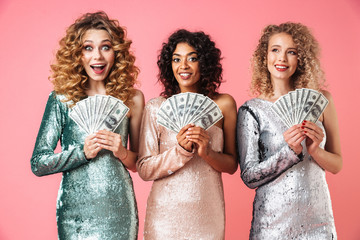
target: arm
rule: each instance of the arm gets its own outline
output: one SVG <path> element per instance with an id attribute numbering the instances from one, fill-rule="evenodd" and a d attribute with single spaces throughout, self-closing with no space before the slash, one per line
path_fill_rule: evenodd
<path id="1" fill-rule="evenodd" d="M 103 148 L 113 152 L 114 156 L 118 158 L 125 166 L 127 168 L 135 172 L 136 170 L 136 164 L 137 154 L 139 147 L 139 134 L 142 114 L 144 106 L 144 97 L 141 91 L 136 90 L 135 94 L 133 98 L 133 105 L 131 105 L 130 116 L 129 136 L 130 142 L 130 150 L 127 150 L 126 146 L 123 146 L 123 142 L 120 135 L 106 130 L 101 130 L 97 132 L 94 136 L 95 142 L 99 146 L 99 150 Z M 95 157 L 98 151 L 95 151 Z M 86 148 L 85 149 L 85 153 L 87 153 Z M 88 154 L 85 155 L 88 156 Z"/>
<path id="2" fill-rule="evenodd" d="M 181 168 L 193 157 L 193 153 L 185 150 L 177 143 L 176 145 L 161 153 L 159 148 L 160 140 L 160 136 L 159 127 L 156 122 L 156 113 L 159 108 L 155 106 L 154 101 L 150 101 L 145 107 L 140 131 L 139 157 L 136 164 L 137 170 L 141 178 L 147 181 L 159 179 L 170 175 Z"/>
<path id="3" fill-rule="evenodd" d="M 338 173 L 342 167 L 342 159 L 340 143 L 339 129 L 336 111 L 333 99 L 330 93 L 325 90 L 323 93 L 329 102 L 323 114 L 323 122 L 327 138 L 325 146 L 325 149 L 320 148 L 319 145 L 323 139 L 324 134 L 321 129 L 315 124 L 307 121 L 304 125 L 304 131 L 307 137 L 306 142 L 308 152 L 317 163 L 324 169 L 334 174 Z"/>
<path id="4" fill-rule="evenodd" d="M 285 171 L 302 160 L 297 156 L 293 150 L 292 151 L 287 143 L 273 155 L 266 157 L 262 154 L 259 146 L 260 140 L 260 132 L 258 120 L 254 112 L 247 106 L 242 106 L 239 110 L 237 124 L 237 139 L 239 159 L 240 160 L 241 176 L 245 184 L 250 188 L 255 188 L 267 183 L 275 179 Z M 271 144 L 270 142 L 265 144 Z"/>
<path id="5" fill-rule="evenodd" d="M 35 175 L 40 176 L 61 172 L 69 170 L 77 167 L 88 162 L 83 151 L 83 146 L 79 145 L 75 145 L 68 150 L 55 154 L 54 150 L 61 136 L 65 122 L 64 110 L 65 106 L 56 98 L 54 97 L 55 93 L 53 91 L 49 97 L 38 134 L 35 146 L 31 160 L 31 169 Z"/>
<path id="6" fill-rule="evenodd" d="M 135 172 L 136 170 L 136 162 L 139 150 L 139 140 L 141 123 L 143 111 L 145 103 L 144 100 L 144 96 L 142 92 L 136 89 L 136 93 L 133 99 L 134 104 L 132 110 L 130 121 L 130 131 L 129 138 L 130 142 L 129 161 L 125 162 L 123 161 L 124 164 L 131 170 Z"/>
<path id="7" fill-rule="evenodd" d="M 210 148 L 208 144 L 210 139 L 207 132 L 203 129 L 199 127 L 190 128 L 187 134 L 189 136 L 188 139 L 194 142 L 198 147 L 197 151 L 199 156 L 203 158 L 206 162 L 216 170 L 220 172 L 226 172 L 232 174 L 236 172 L 238 164 L 236 160 L 236 146 L 235 142 L 236 122 L 236 102 L 230 95 L 226 94 L 222 94 L 215 100 L 221 110 L 223 114 L 223 122 L 222 126 L 224 134 L 224 149 L 223 153 L 214 151 Z"/>

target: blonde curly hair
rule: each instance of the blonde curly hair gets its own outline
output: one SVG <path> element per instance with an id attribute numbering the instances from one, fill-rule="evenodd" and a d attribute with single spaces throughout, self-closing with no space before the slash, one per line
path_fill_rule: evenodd
<path id="1" fill-rule="evenodd" d="M 88 88 L 88 78 L 81 61 L 83 45 L 83 37 L 86 32 L 91 29 L 95 29 L 104 30 L 108 32 L 115 56 L 114 63 L 108 76 L 105 81 L 106 94 L 120 99 L 127 105 L 132 104 L 131 97 L 135 94 L 134 87 L 139 70 L 134 64 L 135 58 L 129 50 L 132 42 L 131 40 L 126 39 L 126 30 L 120 26 L 117 20 L 109 19 L 105 12 L 100 11 L 93 13 L 86 13 L 76 20 L 66 31 L 66 36 L 60 40 L 60 47 L 56 54 L 56 62 L 51 65 L 52 74 L 49 78 L 53 83 L 56 94 L 62 94 L 66 97 L 66 102 L 72 101 L 70 105 L 72 106 L 87 96 L 86 91 Z"/>
<path id="2" fill-rule="evenodd" d="M 319 90 L 324 87 L 324 73 L 320 66 L 320 62 L 318 57 L 320 51 L 318 42 L 307 27 L 299 23 L 286 22 L 279 25 L 269 25 L 264 28 L 260 39 L 252 58 L 252 73 L 251 90 L 252 94 L 257 95 L 262 94 L 266 96 L 273 96 L 273 87 L 271 81 L 270 74 L 267 67 L 268 46 L 269 40 L 274 34 L 283 33 L 289 34 L 292 38 L 297 47 L 298 55 L 298 65 L 296 71 L 291 77 L 291 82 L 293 89 L 302 88 L 309 88 Z"/>

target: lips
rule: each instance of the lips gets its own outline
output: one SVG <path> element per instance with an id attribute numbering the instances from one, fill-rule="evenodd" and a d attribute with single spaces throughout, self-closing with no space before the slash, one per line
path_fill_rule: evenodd
<path id="1" fill-rule="evenodd" d="M 100 74 L 104 72 L 106 64 L 92 64 L 94 65 L 90 65 L 90 66 L 96 74 Z"/>
<path id="2" fill-rule="evenodd" d="M 179 73 L 180 77 L 184 80 L 188 80 L 191 76 L 193 74 L 189 73 Z"/>
<path id="3" fill-rule="evenodd" d="M 289 67 L 290 66 L 282 65 L 275 65 L 276 70 L 281 72 L 286 71 Z"/>

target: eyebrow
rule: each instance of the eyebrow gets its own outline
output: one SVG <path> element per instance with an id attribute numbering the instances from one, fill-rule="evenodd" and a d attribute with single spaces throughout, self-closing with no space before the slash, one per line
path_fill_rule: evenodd
<path id="1" fill-rule="evenodd" d="M 274 45 L 270 46 L 271 48 L 274 47 L 282 47 L 279 45 Z M 291 47 L 287 49 L 292 49 L 297 50 L 297 48 L 295 47 Z"/>
<path id="2" fill-rule="evenodd" d="M 101 43 L 108 42 L 112 43 L 111 42 L 109 39 L 104 39 L 106 40 L 101 41 Z M 92 40 L 84 40 L 84 44 L 86 42 L 94 43 L 93 42 Z"/>
<path id="3" fill-rule="evenodd" d="M 191 52 L 185 55 L 186 56 L 192 55 L 195 54 L 199 54 L 196 52 Z M 173 53 L 173 56 L 181 56 L 181 55 L 177 53 Z"/>

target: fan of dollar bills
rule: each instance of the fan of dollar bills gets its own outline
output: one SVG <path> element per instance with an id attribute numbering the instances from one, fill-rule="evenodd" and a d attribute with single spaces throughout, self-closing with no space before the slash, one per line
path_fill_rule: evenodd
<path id="1" fill-rule="evenodd" d="M 206 130 L 212 126 L 217 122 L 223 117 L 222 113 L 220 109 L 215 102 L 208 97 L 201 94 L 188 92 L 177 94 L 172 96 L 162 103 L 159 110 L 157 114 L 157 123 L 173 131 L 178 132 L 186 125 L 193 122 L 196 126 L 200 126 Z"/>
<path id="2" fill-rule="evenodd" d="M 129 109 L 122 101 L 114 97 L 105 95 L 95 95 L 87 98 L 76 103 L 69 115 L 84 131 L 90 134 L 99 130 L 104 130 L 114 131 L 118 126 L 126 115 L 128 113 Z"/>
<path id="3" fill-rule="evenodd" d="M 328 101 L 323 94 L 317 91 L 310 89 L 303 88 L 301 89 L 297 89 L 286 94 L 282 96 L 272 105 L 272 109 L 289 128 L 292 126 L 300 123 L 304 120 L 310 121 L 315 123 L 319 118 L 325 109 L 328 103 Z"/>

